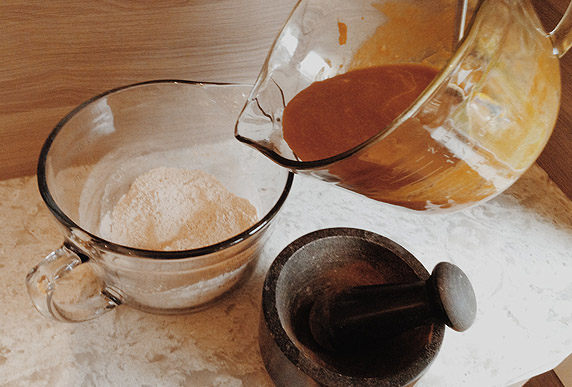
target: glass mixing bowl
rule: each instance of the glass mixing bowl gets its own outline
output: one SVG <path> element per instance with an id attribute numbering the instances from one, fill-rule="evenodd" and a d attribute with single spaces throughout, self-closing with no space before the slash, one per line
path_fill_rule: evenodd
<path id="1" fill-rule="evenodd" d="M 550 136 L 558 113 L 560 100 L 560 73 L 558 57 L 564 54 L 571 44 L 572 12 L 567 12 L 559 26 L 549 34 L 545 33 L 530 2 L 515 0 L 484 0 L 476 10 L 463 40 L 458 45 L 454 40 L 455 1 L 345 1 L 301 0 L 277 38 L 235 127 L 236 138 L 257 149 L 277 163 L 298 173 L 307 174 L 377 200 L 416 210 L 437 211 L 461 209 L 491 198 L 509 187 L 537 158 Z M 353 70 L 389 64 L 426 64 L 439 70 L 439 74 L 414 102 L 388 126 L 380 126 L 379 132 L 353 148 L 325 159 L 306 161 L 300 159 L 283 138 L 283 111 L 296 95 L 313 83 Z"/>
<path id="2" fill-rule="evenodd" d="M 27 279 L 29 293 L 37 309 L 45 315 L 64 321 L 80 321 L 95 317 L 122 304 L 153 313 L 179 313 L 205 306 L 225 294 L 246 278 L 269 234 L 269 227 L 288 195 L 294 176 L 234 139 L 233 126 L 252 86 L 211 84 L 179 81 L 154 81 L 111 90 L 84 103 L 69 114 L 57 125 L 46 141 L 40 156 L 38 168 L 38 182 L 41 195 L 63 231 L 64 243 L 30 272 Z M 118 244 L 102 237 L 102 222 L 138 175 L 159 167 L 171 167 L 202 170 L 216 177 L 231 192 L 250 201 L 257 209 L 258 221 L 236 235 L 209 246 L 185 251 L 151 251 Z"/>

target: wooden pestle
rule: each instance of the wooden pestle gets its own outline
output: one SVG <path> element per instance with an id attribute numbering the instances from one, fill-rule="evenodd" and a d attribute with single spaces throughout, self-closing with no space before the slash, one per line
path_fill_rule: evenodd
<path id="1" fill-rule="evenodd" d="M 436 265 L 430 277 L 425 281 L 401 284 L 387 284 L 351 287 L 340 289 L 331 289 L 317 296 L 310 312 L 309 320 L 310 330 L 317 343 L 326 349 L 337 351 L 350 351 L 362 345 L 378 343 L 420 326 L 435 323 L 443 323 L 457 331 L 464 331 L 472 325 L 476 316 L 476 298 L 470 280 L 461 269 L 450 263 L 442 262 Z"/>

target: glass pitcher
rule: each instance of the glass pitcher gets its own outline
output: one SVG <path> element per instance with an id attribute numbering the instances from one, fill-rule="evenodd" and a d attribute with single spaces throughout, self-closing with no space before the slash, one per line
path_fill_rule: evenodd
<path id="1" fill-rule="evenodd" d="M 538 157 L 550 136 L 558 114 L 560 99 L 560 72 L 558 59 L 571 45 L 572 18 L 570 8 L 553 32 L 545 33 L 531 3 L 518 0 L 484 0 L 473 6 L 471 22 L 462 41 L 454 42 L 455 3 L 400 0 L 371 1 L 367 0 L 302 0 L 296 6 L 274 44 L 235 127 L 236 139 L 256 148 L 275 162 L 296 172 L 313 176 L 376 200 L 416 210 L 439 211 L 461 209 L 491 198 L 509 187 Z M 353 70 L 388 64 L 425 64 L 438 69 L 439 73 L 415 101 L 390 124 L 379 128 L 379 132 L 357 146 L 327 158 L 315 160 L 301 160 L 284 139 L 282 121 L 285 106 L 301 91 L 313 83 Z"/>

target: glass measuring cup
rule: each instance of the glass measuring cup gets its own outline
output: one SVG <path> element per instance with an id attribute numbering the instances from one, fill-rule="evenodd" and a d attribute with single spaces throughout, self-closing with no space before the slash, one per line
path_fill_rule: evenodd
<path id="1" fill-rule="evenodd" d="M 313 176 L 376 200 L 416 210 L 439 211 L 461 209 L 491 198 L 509 187 L 537 158 L 550 136 L 558 113 L 560 98 L 560 72 L 558 60 L 571 46 L 572 14 L 567 12 L 558 26 L 549 34 L 544 32 L 532 6 L 528 1 L 508 0 L 484 0 L 479 4 L 463 41 L 453 50 L 454 11 L 456 2 L 390 1 L 339 1 L 302 0 L 297 5 L 274 44 L 258 79 L 236 124 L 235 135 L 241 141 L 254 147 L 277 163 L 296 172 Z M 377 134 L 352 148 L 328 158 L 306 161 L 299 158 L 284 139 L 282 121 L 284 109 L 297 94 L 313 83 L 352 70 L 382 65 L 383 64 L 422 63 L 437 68 L 440 73 L 411 106 L 386 127 L 380 127 Z"/>
<path id="2" fill-rule="evenodd" d="M 80 321 L 94 318 L 122 304 L 153 313 L 171 314 L 184 312 L 205 306 L 227 293 L 248 276 L 269 233 L 269 226 L 288 195 L 293 179 L 292 174 L 234 139 L 232 127 L 251 86 L 209 84 L 180 81 L 153 81 L 112 90 L 85 102 L 61 120 L 44 144 L 38 166 L 38 182 L 41 195 L 58 222 L 64 236 L 64 243 L 33 268 L 26 280 L 30 296 L 37 309 L 46 316 L 65 321 Z M 238 234 L 212 245 L 184 251 L 153 251 L 124 246 L 102 237 L 106 215 L 139 175 L 157 167 L 199 169 L 216 177 L 231 192 L 250 201 L 257 208 L 258 222 Z"/>

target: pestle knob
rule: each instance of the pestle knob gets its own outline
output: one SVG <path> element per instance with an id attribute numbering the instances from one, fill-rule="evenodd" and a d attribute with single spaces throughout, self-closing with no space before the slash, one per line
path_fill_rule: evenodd
<path id="1" fill-rule="evenodd" d="M 464 331 L 472 325 L 476 316 L 476 298 L 471 283 L 463 271 L 455 265 L 446 262 L 442 262 L 436 265 L 430 277 L 425 281 L 402 284 L 387 284 L 351 287 L 340 289 L 331 289 L 317 296 L 310 312 L 309 320 L 310 330 L 316 342 L 326 349 L 338 351 L 350 350 L 359 346 L 390 338 L 416 327 L 437 322 L 443 323 L 457 331 Z"/>

